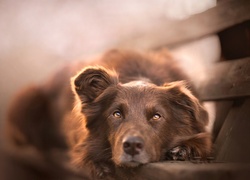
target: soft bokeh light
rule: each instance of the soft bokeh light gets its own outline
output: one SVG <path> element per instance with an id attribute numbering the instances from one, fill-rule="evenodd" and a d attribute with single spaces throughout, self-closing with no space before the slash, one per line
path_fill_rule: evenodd
<path id="1" fill-rule="evenodd" d="M 181 19 L 186 18 L 193 14 L 204 11 L 216 5 L 216 0 L 135 0 L 120 1 L 110 0 L 87 0 L 83 1 L 73 0 L 46 0 L 40 1 L 36 0 L 32 1 L 26 0 L 19 1 L 13 0 L 0 0 L 0 60 L 1 64 L 0 69 L 1 76 L 0 81 L 1 86 L 0 91 L 1 103 L 0 108 L 1 120 L 3 117 L 7 106 L 13 94 L 22 87 L 30 83 L 40 83 L 46 79 L 52 72 L 59 68 L 64 64 L 79 59 L 101 53 L 106 50 L 113 47 L 127 35 L 135 34 L 138 29 L 142 30 L 147 27 L 152 26 L 160 19 L 167 21 L 170 19 Z M 191 61 L 197 61 L 197 69 L 193 72 L 198 72 L 204 69 L 204 61 L 200 60 L 204 53 L 208 59 L 213 61 L 218 55 L 216 36 L 212 40 L 202 40 L 202 46 L 198 44 L 187 45 L 175 50 L 175 55 L 182 63 L 186 68 Z M 201 52 L 197 49 L 202 48 Z"/>

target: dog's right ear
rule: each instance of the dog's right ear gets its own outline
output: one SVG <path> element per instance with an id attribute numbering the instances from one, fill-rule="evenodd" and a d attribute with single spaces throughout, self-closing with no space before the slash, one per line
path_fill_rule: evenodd
<path id="1" fill-rule="evenodd" d="M 102 67 L 96 66 L 91 66 L 84 69 L 78 74 L 74 77 L 72 79 L 72 83 L 73 89 L 79 97 L 83 104 L 84 103 L 89 103 L 91 102 L 96 98 L 107 88 L 112 85 L 114 85 L 118 84 L 118 78 L 117 74 L 113 71 L 108 70 Z"/>

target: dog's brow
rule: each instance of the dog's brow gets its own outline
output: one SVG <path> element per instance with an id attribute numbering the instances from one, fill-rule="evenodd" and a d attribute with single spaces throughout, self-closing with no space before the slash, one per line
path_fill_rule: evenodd
<path id="1" fill-rule="evenodd" d="M 116 102 L 112 104 L 112 109 L 118 109 L 126 112 L 128 108 L 128 104 L 125 102 Z"/>

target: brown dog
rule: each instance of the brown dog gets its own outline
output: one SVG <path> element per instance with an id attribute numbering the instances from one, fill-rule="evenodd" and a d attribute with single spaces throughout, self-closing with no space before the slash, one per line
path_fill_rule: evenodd
<path id="1" fill-rule="evenodd" d="M 198 156 L 204 158 L 210 153 L 211 147 L 211 141 L 210 134 L 205 131 L 205 126 L 208 121 L 208 115 L 194 94 L 196 94 L 193 89 L 187 78 L 178 67 L 176 62 L 165 51 L 143 55 L 138 53 L 126 51 L 118 51 L 114 50 L 109 52 L 97 61 L 92 62 L 72 79 L 72 88 L 75 95 L 75 108 L 66 118 L 65 123 L 67 127 L 71 126 L 71 130 L 67 129 L 69 133 L 72 150 L 71 154 L 73 163 L 77 168 L 90 168 L 93 177 L 98 178 L 111 175 L 116 167 L 124 167 L 133 168 L 143 164 L 170 159 L 173 160 L 187 160 Z"/>
<path id="2" fill-rule="evenodd" d="M 85 172 L 92 172 L 88 176 L 95 179 L 104 177 L 111 178 L 123 169 L 135 169 L 140 165 L 152 162 L 167 160 L 188 160 L 196 157 L 205 158 L 211 151 L 211 135 L 204 130 L 208 120 L 207 113 L 194 95 L 194 89 L 175 61 L 164 51 L 145 54 L 141 54 L 129 51 L 122 51 L 114 50 L 107 53 L 96 61 L 81 63 L 67 67 L 59 72 L 45 85 L 33 87 L 21 92 L 10 108 L 6 125 L 5 142 L 8 146 L 0 151 L 4 153 L 0 158 L 8 179 L 30 179 L 45 177 L 49 179 L 76 179 L 87 178 Z M 70 160 L 74 166 L 68 167 Z M 83 69 L 76 75 L 78 69 Z M 74 167 L 81 172 L 75 172 Z M 72 160 L 68 159 L 68 152 Z M 13 171 L 19 172 L 13 175 Z M 75 75 L 70 81 L 70 78 Z"/>

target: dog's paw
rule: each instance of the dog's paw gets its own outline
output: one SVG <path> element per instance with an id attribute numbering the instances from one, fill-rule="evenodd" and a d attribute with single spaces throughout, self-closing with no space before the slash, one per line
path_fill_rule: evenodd
<path id="1" fill-rule="evenodd" d="M 188 148 L 184 146 L 178 146 L 174 148 L 173 148 L 167 152 L 167 159 L 170 160 L 180 160 L 184 161 L 185 160 L 189 160 L 191 157 L 191 150 Z"/>
<path id="2" fill-rule="evenodd" d="M 95 168 L 94 177 L 95 175 L 96 179 L 113 179 L 113 177 L 114 171 L 113 173 L 113 168 L 108 165 L 104 164 L 98 164 Z"/>

